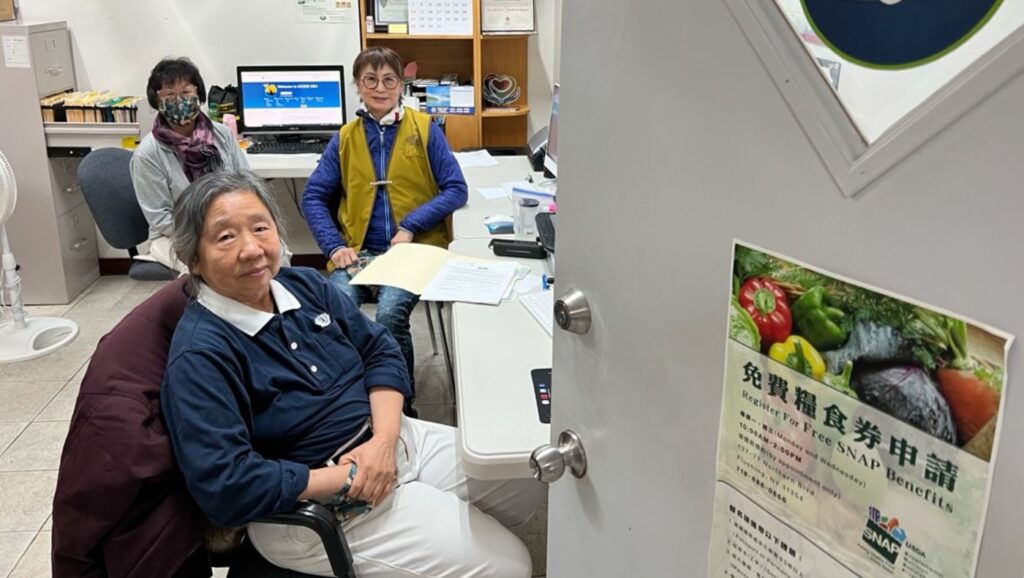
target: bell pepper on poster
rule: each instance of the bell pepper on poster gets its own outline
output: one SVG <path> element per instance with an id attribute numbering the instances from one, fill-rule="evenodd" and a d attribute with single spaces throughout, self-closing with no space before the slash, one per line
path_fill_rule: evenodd
<path id="1" fill-rule="evenodd" d="M 746 281 L 740 289 L 738 297 L 740 304 L 751 316 L 758 329 L 763 347 L 768 347 L 776 343 L 784 341 L 790 334 L 792 329 L 792 316 L 787 297 L 784 291 L 769 279 L 761 278 L 753 278 Z"/>
<path id="2" fill-rule="evenodd" d="M 849 334 L 849 319 L 842 310 L 828 305 L 826 301 L 827 295 L 824 286 L 817 286 L 810 289 L 794 302 L 791 309 L 793 320 L 797 331 L 819 350 L 833 349 L 842 345 L 846 340 Z"/>
<path id="3" fill-rule="evenodd" d="M 826 368 L 824 360 L 819 352 L 801 336 L 791 335 L 783 342 L 772 345 L 769 351 L 769 357 L 803 374 L 821 381 L 825 375 Z"/>

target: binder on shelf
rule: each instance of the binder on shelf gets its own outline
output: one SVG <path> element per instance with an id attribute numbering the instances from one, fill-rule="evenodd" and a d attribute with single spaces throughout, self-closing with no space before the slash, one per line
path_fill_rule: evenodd
<path id="1" fill-rule="evenodd" d="M 141 97 L 115 95 L 108 91 L 65 92 L 40 99 L 41 112 L 44 122 L 101 123 L 137 123 L 137 104 Z"/>

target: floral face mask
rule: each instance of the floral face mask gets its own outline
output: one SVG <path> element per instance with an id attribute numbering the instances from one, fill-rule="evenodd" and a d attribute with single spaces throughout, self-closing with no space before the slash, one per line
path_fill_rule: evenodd
<path id="1" fill-rule="evenodd" d="M 200 112 L 200 105 L 198 95 L 184 97 L 169 97 L 161 100 L 159 110 L 164 116 L 169 123 L 179 126 L 187 126 L 191 125 Z"/>

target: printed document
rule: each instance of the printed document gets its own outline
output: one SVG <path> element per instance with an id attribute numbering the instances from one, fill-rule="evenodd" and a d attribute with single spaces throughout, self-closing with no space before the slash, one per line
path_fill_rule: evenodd
<path id="1" fill-rule="evenodd" d="M 462 169 L 473 167 L 482 167 L 499 166 L 497 160 L 485 149 L 481 149 L 473 152 L 457 152 L 453 153 L 458 163 Z M 462 106 L 462 104 L 456 104 L 452 101 L 451 106 Z M 468 105 L 473 106 L 472 102 Z"/>
<path id="2" fill-rule="evenodd" d="M 445 264 L 426 288 L 421 296 L 424 301 L 455 301 L 495 305 L 499 304 L 508 291 L 516 274 L 518 266 L 515 262 L 472 262 L 452 259 Z"/>

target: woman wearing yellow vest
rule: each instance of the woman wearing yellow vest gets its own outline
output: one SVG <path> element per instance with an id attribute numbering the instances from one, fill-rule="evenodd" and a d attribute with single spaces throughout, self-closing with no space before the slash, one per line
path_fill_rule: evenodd
<path id="1" fill-rule="evenodd" d="M 344 125 L 328 145 L 314 173 L 309 177 L 301 202 L 305 220 L 324 255 L 329 258 L 330 281 L 359 306 L 371 297 L 372 288 L 348 283 L 359 267 L 360 257 L 375 257 L 398 243 L 414 242 L 446 247 L 450 241 L 444 219 L 467 202 L 467 184 L 440 128 L 426 115 L 400 105 L 403 65 L 397 53 L 386 47 L 370 47 L 360 53 L 353 63 L 353 78 L 363 103 L 355 120 Z M 379 286 L 376 320 L 390 330 L 401 348 L 413 384 L 414 355 L 409 319 L 419 297 L 397 287 Z M 406 401 L 406 414 L 415 415 L 411 398 Z"/>

